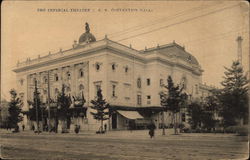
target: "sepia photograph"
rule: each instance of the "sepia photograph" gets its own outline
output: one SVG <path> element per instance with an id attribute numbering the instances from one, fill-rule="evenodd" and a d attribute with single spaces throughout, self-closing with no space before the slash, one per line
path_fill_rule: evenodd
<path id="1" fill-rule="evenodd" d="M 227 1 L 219 1 L 2 1 L 1 6 L 1 67 L 0 140 L 0 159 L 47 160 L 190 160 L 244 160 L 249 158 L 249 83 L 250 77 L 249 68 L 249 2 L 241 0 Z"/>

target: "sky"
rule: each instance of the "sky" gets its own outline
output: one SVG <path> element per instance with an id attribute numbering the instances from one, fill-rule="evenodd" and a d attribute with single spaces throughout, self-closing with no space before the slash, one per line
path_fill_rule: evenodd
<path id="1" fill-rule="evenodd" d="M 92 1 L 94 2 L 66 1 L 3 1 L 1 8 L 1 93 L 1 97 L 9 99 L 9 90 L 16 87 L 16 76 L 13 71 L 18 61 L 25 61 L 28 57 L 32 59 L 41 56 L 47 55 L 49 52 L 54 53 L 58 52 L 60 48 L 64 50 L 71 48 L 74 40 L 78 40 L 81 34 L 85 32 L 85 23 L 88 22 L 90 26 L 90 32 L 95 35 L 97 40 L 101 40 L 107 35 L 109 39 L 128 46 L 131 44 L 133 48 L 140 50 L 146 47 L 149 48 L 170 43 L 174 41 L 180 45 L 185 47 L 186 51 L 195 56 L 204 71 L 202 77 L 202 81 L 208 85 L 220 87 L 220 82 L 223 80 L 224 66 L 230 67 L 233 61 L 237 59 L 237 44 L 236 39 L 239 35 L 243 37 L 242 48 L 243 67 L 245 71 L 249 71 L 249 7 L 246 2 L 236 1 L 156 1 L 134 2 L 130 1 L 110 2 Z"/>

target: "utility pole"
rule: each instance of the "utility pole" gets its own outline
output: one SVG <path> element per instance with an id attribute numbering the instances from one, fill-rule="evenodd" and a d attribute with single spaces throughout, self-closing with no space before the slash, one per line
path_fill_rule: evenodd
<path id="1" fill-rule="evenodd" d="M 48 130 L 50 131 L 51 130 L 50 121 L 50 81 L 49 70 L 48 72 L 48 93 L 47 91 L 48 95 Z"/>
<path id="2" fill-rule="evenodd" d="M 162 112 L 162 124 L 163 130 L 162 135 L 165 135 L 165 122 L 164 113 L 164 109 Z"/>
<path id="3" fill-rule="evenodd" d="M 37 130 L 38 135 L 40 131 L 39 123 L 38 114 L 38 101 L 37 103 L 38 97 L 37 83 L 37 80 L 35 80 L 35 89 L 34 94 L 35 98 L 36 112 L 36 116 Z"/>

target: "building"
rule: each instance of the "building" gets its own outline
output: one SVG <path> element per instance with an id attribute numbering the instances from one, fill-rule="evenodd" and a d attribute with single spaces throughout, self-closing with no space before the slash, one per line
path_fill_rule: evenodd
<path id="1" fill-rule="evenodd" d="M 195 57 L 186 51 L 185 48 L 174 42 L 169 44 L 154 47 L 143 50 L 138 50 L 134 49 L 130 46 L 126 46 L 108 39 L 107 36 L 103 39 L 97 41 L 93 34 L 91 34 L 88 24 L 86 22 L 85 32 L 80 37 L 78 43 L 76 41 L 71 48 L 67 50 L 61 50 L 56 53 L 50 53 L 46 56 L 33 59 L 28 58 L 23 62 L 19 62 L 13 71 L 17 74 L 18 93 L 24 102 L 24 110 L 28 110 L 29 106 L 27 100 L 33 100 L 34 84 L 37 80 L 41 99 L 45 102 L 49 93 L 52 100 L 56 98 L 63 84 L 66 86 L 66 92 L 72 96 L 81 96 L 82 93 L 86 100 L 85 106 L 87 107 L 87 112 L 86 117 L 77 120 L 81 125 L 81 129 L 96 130 L 99 126 L 90 113 L 90 101 L 96 97 L 96 92 L 100 87 L 106 100 L 116 112 L 107 123 L 110 129 L 126 129 L 132 125 L 143 128 L 149 119 L 153 118 L 158 128 L 162 122 L 161 114 L 162 108 L 160 104 L 160 97 L 159 93 L 164 89 L 163 85 L 167 83 L 167 76 L 171 76 L 175 84 L 182 84 L 186 93 L 193 98 L 197 98 L 201 96 L 199 90 L 202 81 L 201 79 L 203 70 Z M 165 119 L 166 124 L 171 123 L 170 116 L 166 114 Z M 76 123 L 74 119 L 71 124 Z M 185 115 L 182 116 L 185 122 Z M 48 83 L 50 87 L 48 92 Z"/>

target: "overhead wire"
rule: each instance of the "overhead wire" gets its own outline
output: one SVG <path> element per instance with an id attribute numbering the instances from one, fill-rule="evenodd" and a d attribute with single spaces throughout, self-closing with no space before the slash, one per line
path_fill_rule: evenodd
<path id="1" fill-rule="evenodd" d="M 162 29 L 167 28 L 180 24 L 188 22 L 202 17 L 210 15 L 216 13 L 224 11 L 224 10 L 233 8 L 239 5 L 237 4 L 238 5 L 234 5 L 227 7 L 225 7 L 221 9 L 215 10 L 211 12 L 194 17 L 189 18 L 175 23 L 169 24 L 165 26 L 161 27 L 145 32 L 134 35 L 132 35 L 132 36 L 117 40 L 118 42 L 122 41 L 136 37 L 146 34 L 161 30 Z"/>
<path id="2" fill-rule="evenodd" d="M 192 8 L 178 13 L 177 14 L 166 17 L 153 21 L 149 22 L 145 24 L 140 25 L 128 28 L 128 29 L 121 31 L 120 31 L 113 33 L 107 35 L 110 37 L 119 36 L 127 33 L 132 32 L 139 30 L 143 28 L 148 28 L 146 27 L 152 26 L 158 23 L 163 23 L 170 20 L 174 19 L 183 15 L 187 15 L 193 12 L 190 11 L 192 11 L 196 12 L 201 10 L 210 8 L 211 7 L 216 5 L 214 4 L 210 5 L 206 5 L 208 6 L 200 5 L 202 6 Z M 216 7 L 218 6 L 217 4 Z M 164 21 L 165 20 L 167 21 Z M 117 34 L 119 35 L 116 35 Z"/>

